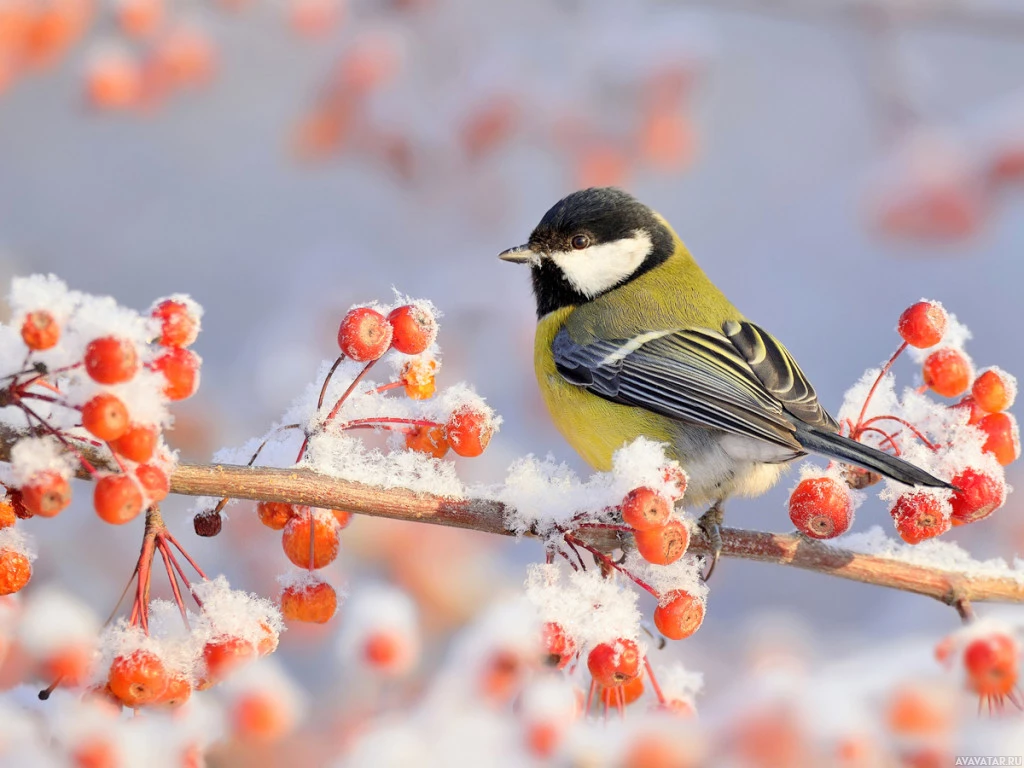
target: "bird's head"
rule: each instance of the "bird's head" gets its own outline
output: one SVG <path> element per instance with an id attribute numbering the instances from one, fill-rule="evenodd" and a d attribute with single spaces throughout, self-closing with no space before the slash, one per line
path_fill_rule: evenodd
<path id="1" fill-rule="evenodd" d="M 499 257 L 506 261 L 530 264 L 539 317 L 564 306 L 584 303 L 635 278 L 669 258 L 675 249 L 674 234 L 656 213 L 624 191 L 614 188 L 590 188 L 569 194 L 549 209 L 535 228 L 526 244 L 502 252 Z"/>

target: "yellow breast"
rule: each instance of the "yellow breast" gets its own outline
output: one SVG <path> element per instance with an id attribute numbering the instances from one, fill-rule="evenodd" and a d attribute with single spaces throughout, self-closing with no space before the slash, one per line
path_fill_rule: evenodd
<path id="1" fill-rule="evenodd" d="M 671 444 L 672 438 L 667 421 L 653 413 L 633 407 L 612 403 L 564 380 L 556 369 L 551 348 L 555 336 L 573 308 L 567 307 L 550 313 L 539 320 L 535 338 L 535 368 L 541 392 L 557 428 L 574 449 L 595 469 L 606 471 L 610 469 L 612 455 L 615 450 L 641 436 Z"/>

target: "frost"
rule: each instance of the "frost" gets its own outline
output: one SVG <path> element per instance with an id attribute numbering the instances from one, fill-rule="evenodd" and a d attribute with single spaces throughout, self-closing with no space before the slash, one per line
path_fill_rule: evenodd
<path id="1" fill-rule="evenodd" d="M 18 639 L 24 649 L 37 658 L 45 659 L 55 652 L 73 646 L 94 646 L 99 636 L 100 622 L 94 613 L 81 601 L 54 587 L 47 586 L 34 591 L 25 602 L 22 616 L 18 626 Z"/>
<path id="2" fill-rule="evenodd" d="M 677 662 L 663 666 L 658 672 L 658 678 L 662 691 L 668 700 L 676 699 L 694 705 L 697 696 L 703 690 L 704 682 L 704 675 L 699 672 L 689 670 L 680 663 Z"/>
<path id="3" fill-rule="evenodd" d="M 12 467 L 14 483 L 19 486 L 26 484 L 35 474 L 46 471 L 54 471 L 66 480 L 74 474 L 75 460 L 56 438 L 48 436 L 43 437 L 25 437 L 18 440 L 11 449 L 10 463 Z"/>
<path id="4" fill-rule="evenodd" d="M 81 300 L 81 293 L 69 290 L 65 282 L 52 274 L 37 274 L 26 277 L 16 277 L 11 280 L 9 299 L 12 312 L 10 325 L 14 328 L 20 328 L 24 321 L 25 315 L 33 311 L 45 309 L 63 326 Z"/>
<path id="5" fill-rule="evenodd" d="M 12 526 L 5 529 L 0 529 L 0 551 L 10 551 L 17 552 L 27 557 L 30 562 L 35 560 L 37 556 L 35 552 L 31 537 L 17 528 Z"/>

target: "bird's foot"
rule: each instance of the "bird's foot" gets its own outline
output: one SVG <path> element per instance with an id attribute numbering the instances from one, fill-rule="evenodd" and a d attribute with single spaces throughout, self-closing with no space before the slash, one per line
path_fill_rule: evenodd
<path id="1" fill-rule="evenodd" d="M 702 579 L 706 582 L 709 580 L 719 559 L 722 548 L 721 527 L 724 520 L 724 512 L 721 506 L 721 502 L 717 502 L 704 513 L 697 523 L 708 539 L 711 547 L 711 555 L 710 564 Z"/>

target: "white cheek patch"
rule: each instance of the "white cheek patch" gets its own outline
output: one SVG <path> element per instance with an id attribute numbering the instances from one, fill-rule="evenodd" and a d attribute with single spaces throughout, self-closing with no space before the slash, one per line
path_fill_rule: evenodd
<path id="1" fill-rule="evenodd" d="M 567 279 L 577 291 L 590 298 L 616 285 L 631 275 L 639 268 L 651 251 L 652 245 L 650 236 L 642 230 L 636 230 L 632 237 L 592 246 L 585 249 L 550 253 L 549 257 L 561 270 Z"/>

